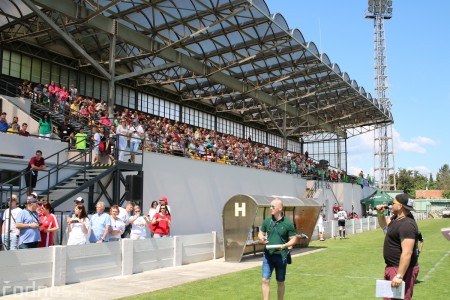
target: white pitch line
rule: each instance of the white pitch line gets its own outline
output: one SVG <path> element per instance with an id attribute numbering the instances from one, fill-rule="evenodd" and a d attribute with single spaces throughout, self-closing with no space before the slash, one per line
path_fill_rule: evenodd
<path id="1" fill-rule="evenodd" d="M 442 258 L 436 263 L 422 279 L 421 281 L 425 281 L 429 279 L 430 276 L 435 270 L 444 260 L 449 254 L 450 256 L 450 251 L 448 251 L 448 252 L 444 254 Z"/>

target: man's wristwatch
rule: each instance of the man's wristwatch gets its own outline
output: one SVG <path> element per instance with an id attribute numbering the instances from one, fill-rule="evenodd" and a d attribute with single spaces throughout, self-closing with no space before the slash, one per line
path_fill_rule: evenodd
<path id="1" fill-rule="evenodd" d="M 402 276 L 400 274 L 396 274 L 395 278 L 396 277 L 398 279 L 402 279 Z"/>

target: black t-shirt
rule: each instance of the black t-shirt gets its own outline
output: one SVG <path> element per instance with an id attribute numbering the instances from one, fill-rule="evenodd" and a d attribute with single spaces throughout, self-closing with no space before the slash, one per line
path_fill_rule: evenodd
<path id="1" fill-rule="evenodd" d="M 71 136 L 70 135 L 73 131 L 74 133 L 74 129 L 71 124 L 62 124 L 62 125 L 58 127 L 59 136 L 62 140 L 65 137 Z"/>
<path id="2" fill-rule="evenodd" d="M 399 267 L 400 257 L 402 252 L 401 241 L 404 239 L 411 239 L 415 240 L 415 245 L 417 242 L 418 232 L 418 228 L 415 220 L 408 217 L 406 217 L 399 220 L 396 219 L 391 221 L 387 229 L 384 244 L 384 259 L 387 266 Z M 410 263 L 409 267 L 416 265 L 417 261 L 417 254 L 413 247 L 413 252 Z"/>

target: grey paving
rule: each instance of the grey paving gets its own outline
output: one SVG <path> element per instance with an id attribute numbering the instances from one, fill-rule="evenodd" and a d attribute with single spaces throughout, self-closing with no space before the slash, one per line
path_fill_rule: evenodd
<path id="1" fill-rule="evenodd" d="M 121 276 L 95 280 L 74 284 L 57 287 L 46 288 L 31 292 L 14 295 L 3 296 L 2 299 L 66 299 L 70 298 L 97 299 L 113 299 L 155 291 L 166 288 L 178 286 L 187 283 L 199 280 L 218 276 L 257 267 L 261 265 L 261 255 L 246 257 L 241 263 L 235 263 L 225 262 L 223 258 L 219 259 L 175 267 L 154 270 L 137 274 L 126 276 Z M 296 249 L 293 253 L 293 257 L 320 251 L 325 249 Z"/>

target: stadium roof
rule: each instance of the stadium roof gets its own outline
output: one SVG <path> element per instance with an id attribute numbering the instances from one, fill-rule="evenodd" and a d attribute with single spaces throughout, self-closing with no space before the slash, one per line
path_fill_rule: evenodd
<path id="1" fill-rule="evenodd" d="M 152 86 L 178 95 L 182 101 L 200 102 L 214 108 L 218 115 L 223 112 L 234 114 L 240 117 L 247 123 L 258 123 L 268 130 L 278 131 L 285 136 L 302 136 L 322 134 L 337 134 L 342 137 L 348 137 L 371 130 L 374 125 L 385 125 L 393 123 L 392 115 L 388 107 L 383 106 L 329 59 L 325 53 L 321 54 L 313 42 L 306 42 L 298 29 L 290 29 L 282 14 L 271 14 L 264 0 L 79 0 L 2 0 L 0 4 L 0 41 L 5 44 L 19 41 L 41 47 L 57 53 L 77 59 L 80 67 L 93 66 L 101 76 L 118 81 L 130 78 L 136 81 L 137 86 Z M 113 58 L 115 62 L 114 67 L 109 66 Z"/>

